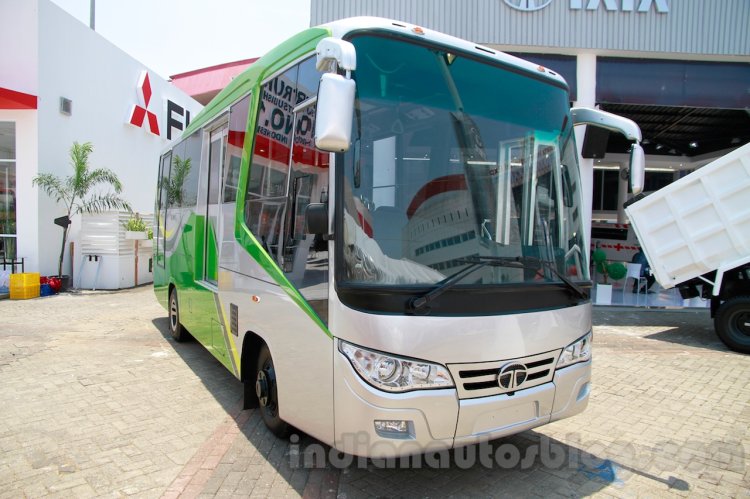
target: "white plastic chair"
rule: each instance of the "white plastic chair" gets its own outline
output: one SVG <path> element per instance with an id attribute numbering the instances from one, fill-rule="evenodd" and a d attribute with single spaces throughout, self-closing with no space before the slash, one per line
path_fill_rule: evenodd
<path id="1" fill-rule="evenodd" d="M 642 265 L 638 263 L 626 263 L 627 271 L 623 288 L 623 304 L 625 301 L 625 293 L 628 288 L 629 290 L 628 279 L 632 278 L 637 281 L 637 286 L 636 305 L 638 305 L 642 286 L 643 286 L 644 293 L 647 306 L 648 296 L 646 286 L 648 281 L 647 281 L 646 277 L 641 276 L 641 269 Z"/>

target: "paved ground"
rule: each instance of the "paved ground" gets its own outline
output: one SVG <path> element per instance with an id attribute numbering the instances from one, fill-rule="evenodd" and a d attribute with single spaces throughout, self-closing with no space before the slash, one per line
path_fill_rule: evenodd
<path id="1" fill-rule="evenodd" d="M 652 311 L 596 307 L 594 387 L 590 407 L 580 416 L 456 454 L 425 456 L 404 462 L 346 460 L 304 435 L 280 442 L 266 431 L 255 411 L 240 411 L 241 385 L 197 343 L 176 344 L 168 337 L 165 311 L 157 304 L 149 287 L 125 291 L 71 294 L 26 301 L 0 301 L 0 497 L 74 496 L 203 497 L 258 496 L 322 497 L 449 496 L 667 496 L 750 497 L 750 431 L 750 357 L 728 352 L 714 336 L 708 311 Z"/>

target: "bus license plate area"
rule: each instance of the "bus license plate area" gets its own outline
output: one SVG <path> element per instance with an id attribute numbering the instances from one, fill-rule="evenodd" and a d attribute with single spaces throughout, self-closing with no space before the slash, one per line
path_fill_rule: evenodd
<path id="1" fill-rule="evenodd" d="M 549 422 L 554 400 L 555 388 L 551 382 L 544 385 L 517 392 L 513 395 L 506 394 L 476 399 L 461 400 L 456 435 L 456 444 L 465 444 L 475 441 L 492 439 L 526 430 Z"/>

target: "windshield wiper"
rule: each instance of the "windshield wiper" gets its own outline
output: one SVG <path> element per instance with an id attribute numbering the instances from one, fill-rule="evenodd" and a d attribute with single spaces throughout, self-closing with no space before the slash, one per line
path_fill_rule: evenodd
<path id="1" fill-rule="evenodd" d="M 441 281 L 430 291 L 419 297 L 411 299 L 408 304 L 409 311 L 413 313 L 419 312 L 431 302 L 451 288 L 469 274 L 486 266 L 499 266 L 522 269 L 530 269 L 535 270 L 541 266 L 548 269 L 565 284 L 580 297 L 585 299 L 589 297 L 584 290 L 574 282 L 557 270 L 552 262 L 532 257 L 516 257 L 482 256 L 474 256 L 457 260 L 462 263 L 468 263 L 469 266 Z"/>
<path id="2" fill-rule="evenodd" d="M 518 257 L 517 261 L 521 262 L 524 268 L 533 268 L 533 265 L 540 265 L 547 268 L 549 270 L 581 298 L 588 298 L 588 296 L 584 290 L 578 285 L 562 273 L 558 271 L 554 263 L 554 262 L 533 257 Z"/>

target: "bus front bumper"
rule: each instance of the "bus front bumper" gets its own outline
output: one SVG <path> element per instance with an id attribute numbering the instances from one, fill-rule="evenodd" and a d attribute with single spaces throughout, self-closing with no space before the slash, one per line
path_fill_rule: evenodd
<path id="1" fill-rule="evenodd" d="M 591 361 L 573 365 L 557 371 L 552 382 L 517 392 L 513 395 L 503 395 L 459 400 L 455 389 L 420 390 L 402 393 L 389 393 L 374 388 L 362 380 L 342 354 L 336 352 L 334 360 L 335 448 L 349 454 L 374 458 L 385 458 L 427 453 L 495 439 L 527 430 L 560 419 L 572 416 L 584 410 L 588 402 L 591 371 Z M 389 431 L 388 424 L 400 424 L 399 431 Z"/>

